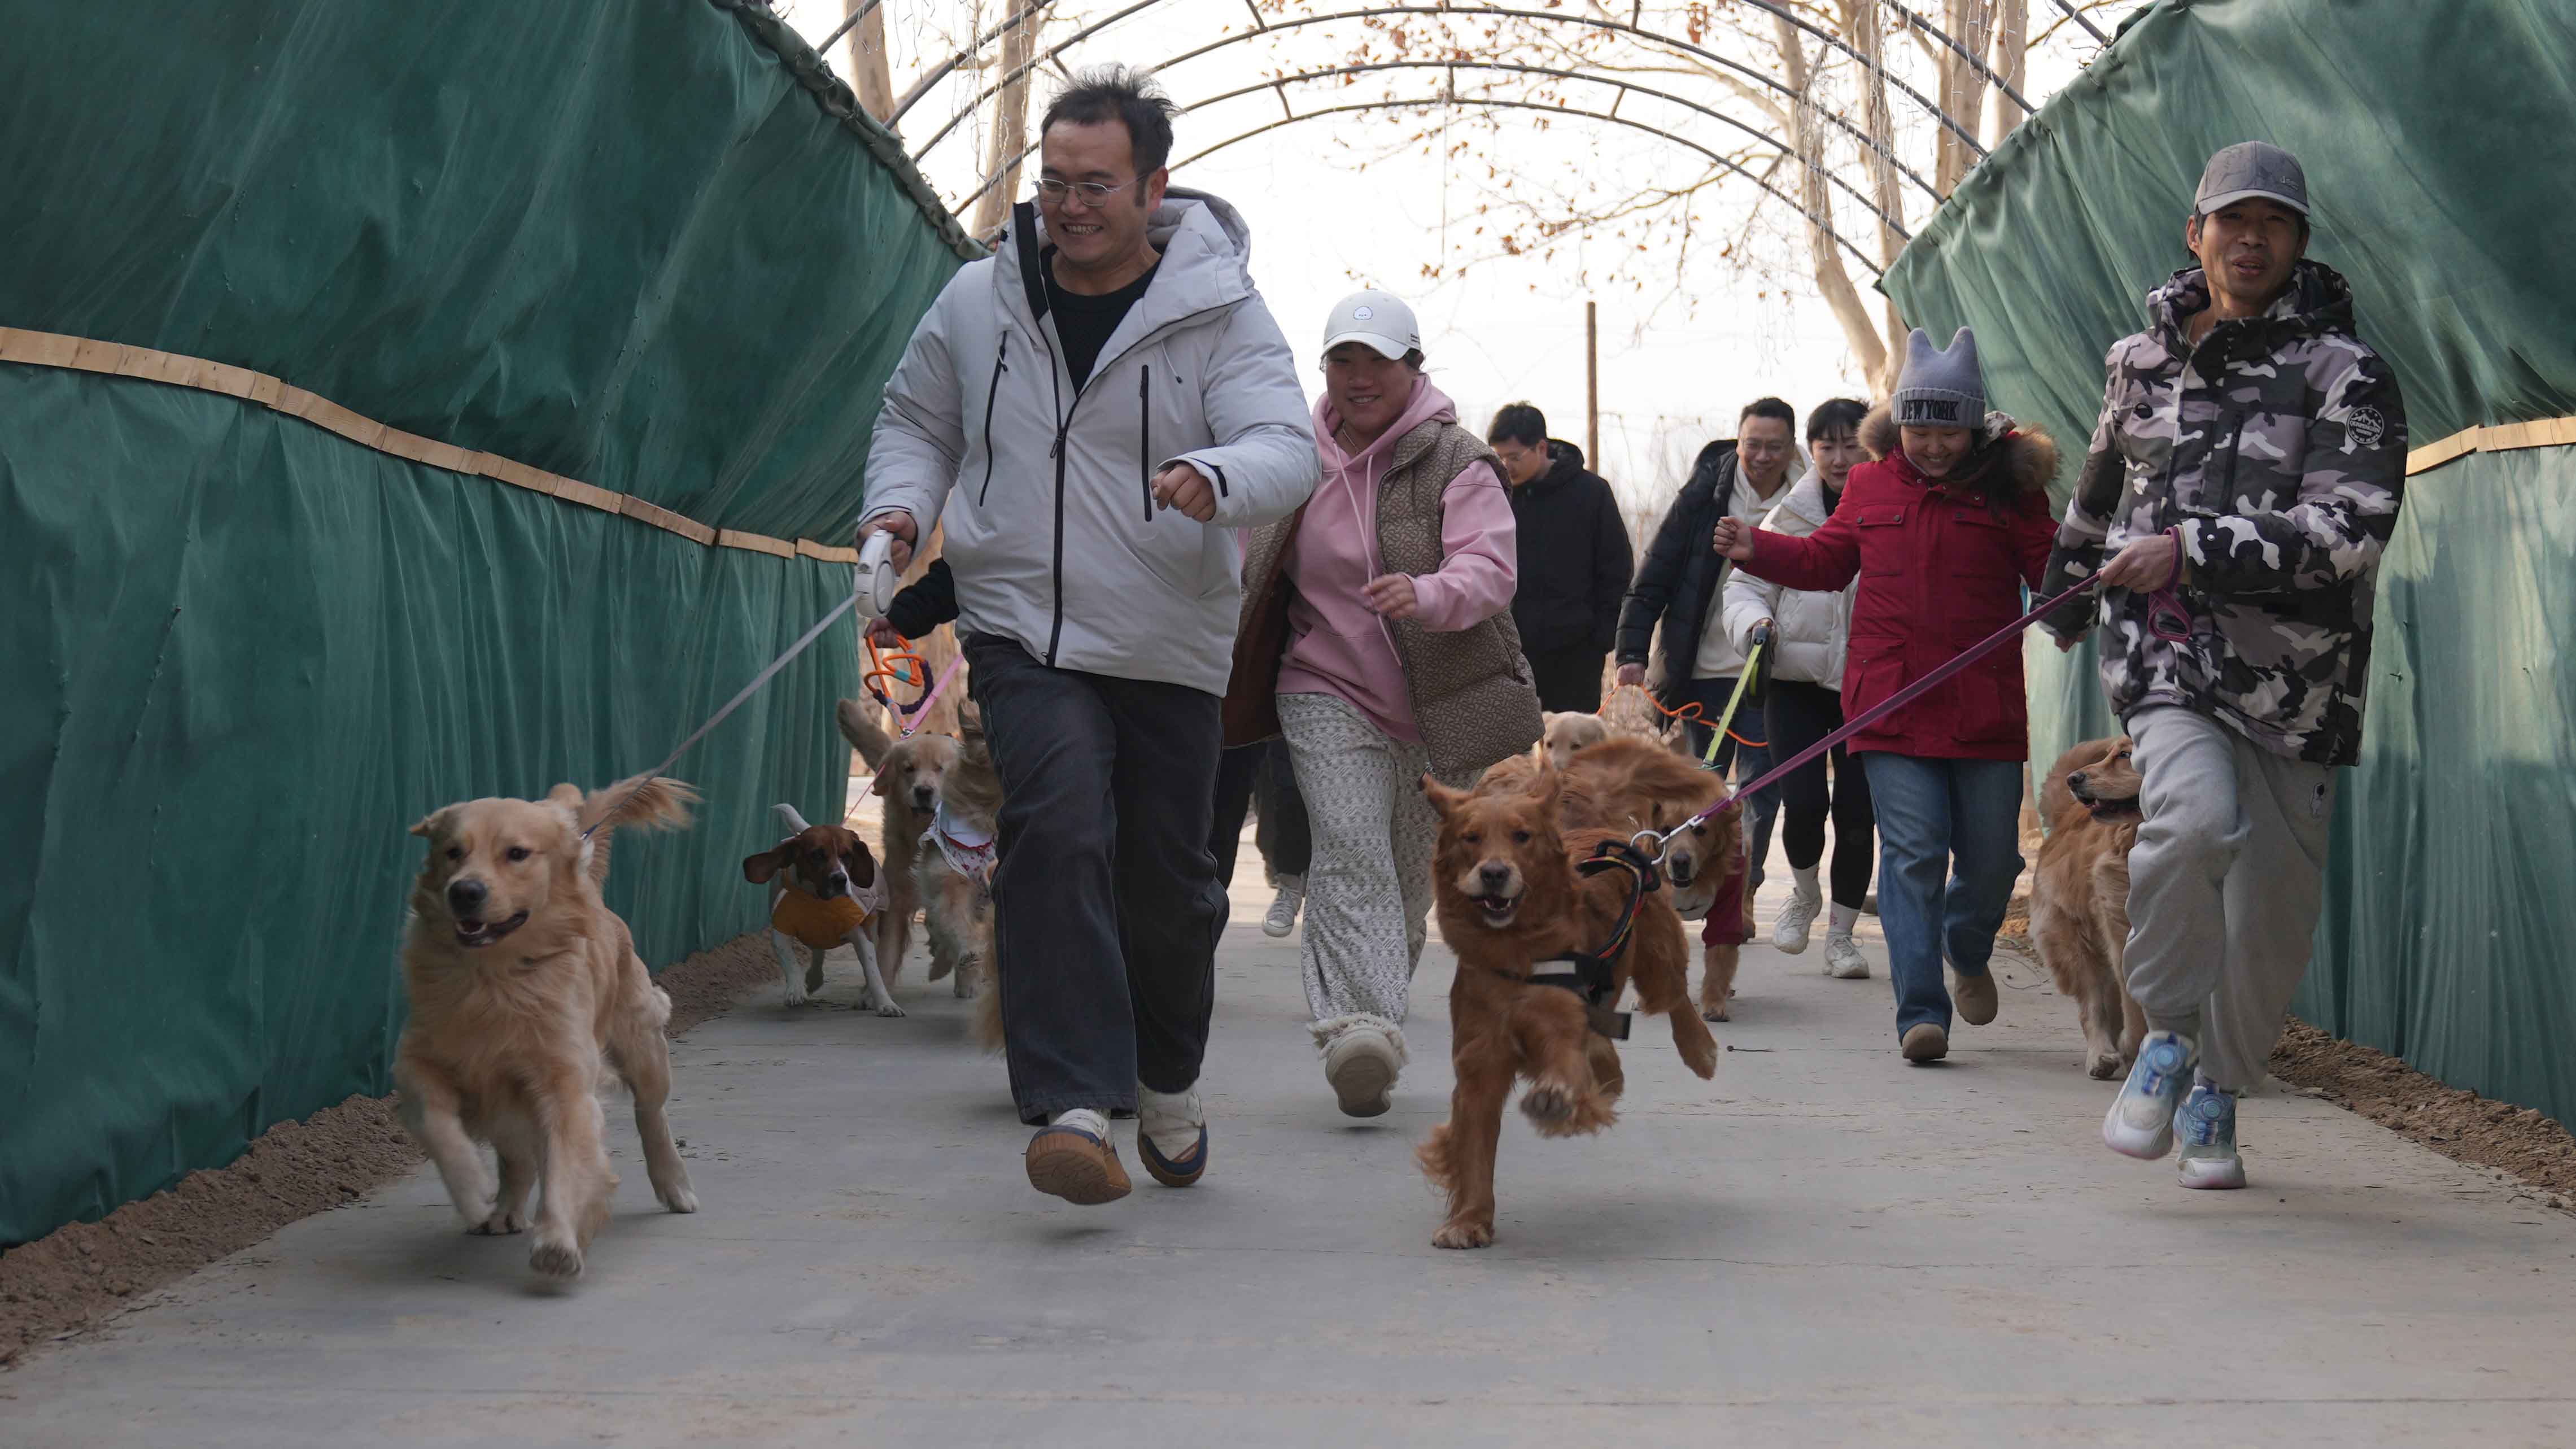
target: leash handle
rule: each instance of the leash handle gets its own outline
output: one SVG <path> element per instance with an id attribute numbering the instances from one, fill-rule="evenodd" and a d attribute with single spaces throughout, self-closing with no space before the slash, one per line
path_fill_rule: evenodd
<path id="1" fill-rule="evenodd" d="M 2028 612 L 1795 755 L 1661 835 L 1655 837 L 1659 846 L 1783 777 L 1940 686 L 2005 643 L 2015 640 L 2028 628 L 2073 599 L 2099 586 L 2097 574 L 2032 607 Z M 1654 834 L 1640 831 L 1639 839 Z"/>

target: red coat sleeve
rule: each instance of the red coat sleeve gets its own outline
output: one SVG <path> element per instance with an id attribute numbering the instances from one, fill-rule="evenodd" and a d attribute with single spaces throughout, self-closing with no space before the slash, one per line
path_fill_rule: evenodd
<path id="1" fill-rule="evenodd" d="M 2012 539 L 2015 561 L 2024 583 L 2036 594 L 2045 576 L 2056 533 L 2056 523 L 2050 511 L 2047 494 L 2024 496 L 2015 510 L 2012 522 Z"/>
<path id="2" fill-rule="evenodd" d="M 1837 592 L 1844 588 L 1860 569 L 1858 536 L 1847 520 L 1851 498 L 1847 492 L 1844 507 L 1838 507 L 1822 527 L 1806 537 L 1794 537 L 1756 528 L 1749 533 L 1755 549 L 1754 560 L 1738 566 L 1756 577 L 1800 591 Z"/>

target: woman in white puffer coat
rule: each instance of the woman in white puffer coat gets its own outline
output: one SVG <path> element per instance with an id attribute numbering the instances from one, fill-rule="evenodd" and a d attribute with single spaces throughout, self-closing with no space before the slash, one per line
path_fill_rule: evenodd
<path id="1" fill-rule="evenodd" d="M 1831 779 L 1822 756 L 1781 781 L 1782 840 L 1795 878 L 1795 891 L 1776 919 L 1773 944 L 1790 955 L 1804 952 L 1824 900 L 1818 877 L 1828 816 L 1833 824 L 1832 907 L 1825 962 L 1826 974 L 1845 979 L 1866 978 L 1870 967 L 1851 939 L 1871 878 L 1875 824 L 1865 775 L 1838 746 L 1830 751 Z M 1844 724 L 1840 695 L 1856 579 L 1842 591 L 1791 591 L 1738 568 L 1732 572 L 1723 597 L 1722 623 L 1740 652 L 1748 647 L 1757 628 L 1772 627 L 1774 657 L 1765 698 L 1766 738 L 1772 760 L 1788 759 Z M 1811 534 L 1830 518 L 1850 469 L 1867 458 L 1856 433 L 1868 406 L 1854 399 L 1831 399 L 1808 416 L 1805 439 L 1812 466 L 1762 522 L 1763 529 L 1794 536 Z"/>

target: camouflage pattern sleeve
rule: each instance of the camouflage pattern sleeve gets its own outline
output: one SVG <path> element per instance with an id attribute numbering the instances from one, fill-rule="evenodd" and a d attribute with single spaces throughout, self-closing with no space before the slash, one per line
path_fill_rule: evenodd
<path id="1" fill-rule="evenodd" d="M 2042 598 L 2051 597 L 2091 577 L 2100 568 L 2109 525 L 2125 487 L 2125 461 L 2118 444 L 2119 384 L 2125 342 L 2115 345 L 2107 358 L 2104 402 L 2082 466 L 2054 542 L 2038 592 Z M 2059 639 L 2080 639 L 2095 623 L 2101 600 L 2097 594 L 2073 599 L 2045 619 L 2042 625 Z"/>
<path id="2" fill-rule="evenodd" d="M 2219 596 L 2290 592 L 2366 579 L 2392 533 L 2402 497 L 2408 437 L 2400 389 L 2385 361 L 2349 336 L 2321 338 L 2318 348 L 2331 356 L 2320 405 L 2307 428 L 2301 478 L 2289 507 L 2272 511 L 2190 519 L 2180 529 L 2194 585 Z"/>

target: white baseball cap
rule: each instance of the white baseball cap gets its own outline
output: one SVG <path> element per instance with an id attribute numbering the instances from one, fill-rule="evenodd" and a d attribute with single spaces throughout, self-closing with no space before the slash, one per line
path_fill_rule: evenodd
<path id="1" fill-rule="evenodd" d="M 1421 350 L 1421 335 L 1413 310 L 1401 299 L 1380 290 L 1364 290 L 1349 295 L 1336 304 L 1328 318 L 1322 350 L 1327 353 L 1345 341 L 1361 341 L 1389 360 L 1399 360 L 1411 352 Z"/>

